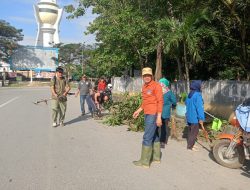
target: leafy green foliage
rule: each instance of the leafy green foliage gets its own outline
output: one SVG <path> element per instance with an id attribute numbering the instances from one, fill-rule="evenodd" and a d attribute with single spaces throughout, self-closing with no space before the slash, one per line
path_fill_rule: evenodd
<path id="1" fill-rule="evenodd" d="M 51 58 L 55 61 L 58 61 L 61 65 L 62 64 L 66 71 L 67 76 L 72 76 L 73 80 L 79 80 L 83 74 L 85 74 L 90 77 L 95 77 L 96 75 L 95 68 L 91 65 L 89 60 L 91 56 L 92 50 L 93 52 L 93 47 L 88 45 L 77 43 L 79 44 L 75 44 L 71 43 L 72 44 L 57 44 L 53 47 L 55 47 L 59 48 L 59 56 L 58 60 L 55 59 L 57 58 Z"/>
<path id="2" fill-rule="evenodd" d="M 204 126 L 207 132 L 210 139 L 215 140 L 222 131 L 226 131 L 229 127 L 230 128 L 229 122 L 225 120 L 222 120 L 222 125 L 220 130 L 216 131 L 212 129 L 212 121 L 208 122 L 210 121 L 206 121 L 205 126 Z M 205 137 L 203 131 L 200 131 L 199 134 L 199 136 L 205 139 Z"/>
<path id="3" fill-rule="evenodd" d="M 156 67 L 158 72 L 162 58 L 162 68 L 167 69 L 168 73 L 175 73 L 178 66 L 178 76 L 176 78 L 189 80 L 190 79 L 204 79 L 224 77 L 227 75 L 220 72 L 231 73 L 228 78 L 233 79 L 250 79 L 249 71 L 250 67 L 249 55 L 250 51 L 249 38 L 247 38 L 250 34 L 249 24 L 250 18 L 249 14 L 250 2 L 241 0 L 235 1 L 222 0 L 218 1 L 192 0 L 173 0 L 169 1 L 161 0 L 146 0 L 142 1 L 126 0 L 78 0 L 78 7 L 68 6 L 66 10 L 72 14 L 70 18 L 83 16 L 88 8 L 92 8 L 93 13 L 98 15 L 88 28 L 88 33 L 96 34 L 97 45 L 90 58 L 91 65 L 95 68 L 98 75 L 119 76 L 130 70 L 139 69 L 145 66 Z M 157 53 L 157 47 L 161 41 L 163 45 Z M 171 66 L 168 66 L 170 60 Z"/>
<path id="4" fill-rule="evenodd" d="M 141 104 L 142 98 L 141 100 L 141 95 L 130 96 L 126 93 L 125 95 L 124 93 L 122 100 L 118 102 L 113 103 L 113 105 L 109 108 L 110 112 L 110 115 L 105 118 L 104 123 L 109 125 L 111 126 L 115 126 L 123 124 L 125 124 L 129 126 L 129 130 L 135 131 L 139 131 L 143 130 L 144 120 L 144 118 L 143 114 L 139 114 L 141 115 L 136 119 L 135 119 L 132 117 L 134 112 L 137 108 L 138 109 Z"/>
<path id="5" fill-rule="evenodd" d="M 4 20 L 0 20 L 0 60 L 2 60 L 7 61 L 15 50 L 16 49 L 18 48 L 18 41 L 24 40 L 23 39 L 22 29 L 17 29 L 5 21 Z"/>
<path id="6" fill-rule="evenodd" d="M 180 101 L 180 103 L 185 104 L 185 101 L 188 96 L 188 94 L 184 92 L 179 95 Z"/>

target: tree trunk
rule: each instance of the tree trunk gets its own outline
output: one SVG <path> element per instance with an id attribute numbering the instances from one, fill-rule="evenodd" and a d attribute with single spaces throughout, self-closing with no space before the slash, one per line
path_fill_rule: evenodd
<path id="1" fill-rule="evenodd" d="M 162 77 L 162 58 L 163 44 L 163 40 L 161 40 L 158 45 L 157 48 L 157 54 L 156 65 L 155 76 L 155 80 L 157 81 L 161 79 Z"/>
<path id="2" fill-rule="evenodd" d="M 183 76 L 181 66 L 181 62 L 179 57 L 175 60 L 177 60 L 178 67 L 178 71 L 179 79 L 182 80 L 183 80 Z"/>
<path id="3" fill-rule="evenodd" d="M 134 77 L 134 73 L 135 67 L 133 62 L 130 69 L 130 76 L 133 77 Z"/>
<path id="4" fill-rule="evenodd" d="M 186 45 L 184 42 L 184 59 L 185 69 L 187 84 L 187 91 L 189 94 L 190 88 L 189 90 L 190 83 L 189 79 L 190 81 L 189 74 L 189 68 L 187 60 L 187 58 Z"/>
<path id="5" fill-rule="evenodd" d="M 241 44 L 242 54 L 242 58 L 243 66 L 246 66 L 243 68 L 246 72 L 247 78 L 247 80 L 250 80 L 250 73 L 248 72 L 250 68 L 248 56 L 247 51 L 246 35 L 246 28 L 244 25 L 240 27 L 241 29 Z"/>
<path id="6" fill-rule="evenodd" d="M 141 55 L 141 54 L 137 48 L 136 52 L 137 51 L 139 58 L 139 63 L 141 68 L 141 72 L 144 67 L 143 59 Z"/>
<path id="7" fill-rule="evenodd" d="M 247 80 L 250 80 L 250 76 L 249 69 L 250 69 L 248 55 L 247 49 L 246 34 L 246 26 L 244 21 L 245 21 L 246 13 L 245 10 L 243 14 L 244 14 L 242 18 L 239 16 L 239 13 L 236 13 L 235 6 L 232 6 L 232 3 L 235 3 L 235 1 L 231 1 L 221 0 L 228 9 L 233 17 L 237 20 L 239 28 L 239 30 L 241 38 L 241 63 L 239 63 L 240 67 L 245 71 L 247 76 Z"/>

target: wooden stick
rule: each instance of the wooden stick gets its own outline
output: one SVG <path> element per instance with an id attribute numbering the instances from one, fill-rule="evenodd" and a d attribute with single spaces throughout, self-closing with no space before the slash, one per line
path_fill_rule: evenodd
<path id="1" fill-rule="evenodd" d="M 205 129 L 203 124 L 201 124 L 201 125 L 203 132 L 203 133 L 205 137 L 207 142 L 210 143 L 211 143 L 211 142 L 208 135 L 207 131 Z"/>
<path id="2" fill-rule="evenodd" d="M 177 135 L 176 126 L 175 117 L 173 114 L 171 117 L 171 138 L 173 138 L 178 139 Z"/>

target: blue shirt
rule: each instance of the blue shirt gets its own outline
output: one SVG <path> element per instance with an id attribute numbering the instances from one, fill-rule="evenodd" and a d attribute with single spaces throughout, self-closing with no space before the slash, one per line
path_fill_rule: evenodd
<path id="1" fill-rule="evenodd" d="M 203 101 L 202 97 L 201 92 L 194 92 L 194 93 L 190 99 L 188 96 L 185 102 L 186 104 L 186 118 L 188 123 L 193 124 L 198 124 L 199 122 L 199 120 L 205 121 L 204 108 Z"/>
<path id="2" fill-rule="evenodd" d="M 176 105 L 176 98 L 172 91 L 169 91 L 163 95 L 164 103 L 163 105 L 162 116 L 163 119 L 167 119 L 168 118 L 169 120 L 171 113 L 171 107 L 172 105 Z"/>

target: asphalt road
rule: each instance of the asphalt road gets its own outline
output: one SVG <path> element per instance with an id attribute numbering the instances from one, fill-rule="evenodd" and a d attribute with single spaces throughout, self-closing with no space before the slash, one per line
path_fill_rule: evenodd
<path id="1" fill-rule="evenodd" d="M 99 121 L 93 119 L 88 115 L 80 117 L 79 97 L 69 97 L 68 105 L 68 109 L 66 114 L 65 127 L 51 128 L 51 118 L 50 105 L 41 104 L 36 106 L 32 102 L 38 99 L 49 97 L 49 88 L 44 87 L 42 88 L 0 88 L 0 190 L 121 190 L 167 190 L 184 190 L 188 189 L 195 190 L 245 190 L 250 188 L 250 166 L 249 161 L 244 168 L 234 170 L 223 167 L 217 164 L 209 152 L 201 147 L 199 152 L 190 152 L 186 150 L 186 145 L 184 141 L 178 142 L 174 140 L 170 140 L 166 148 L 162 150 L 162 164 L 152 164 L 150 169 L 137 168 L 132 164 L 132 160 L 136 160 L 140 157 L 142 133 L 128 132 L 126 126 L 112 127 L 108 127 L 104 125 Z"/>

